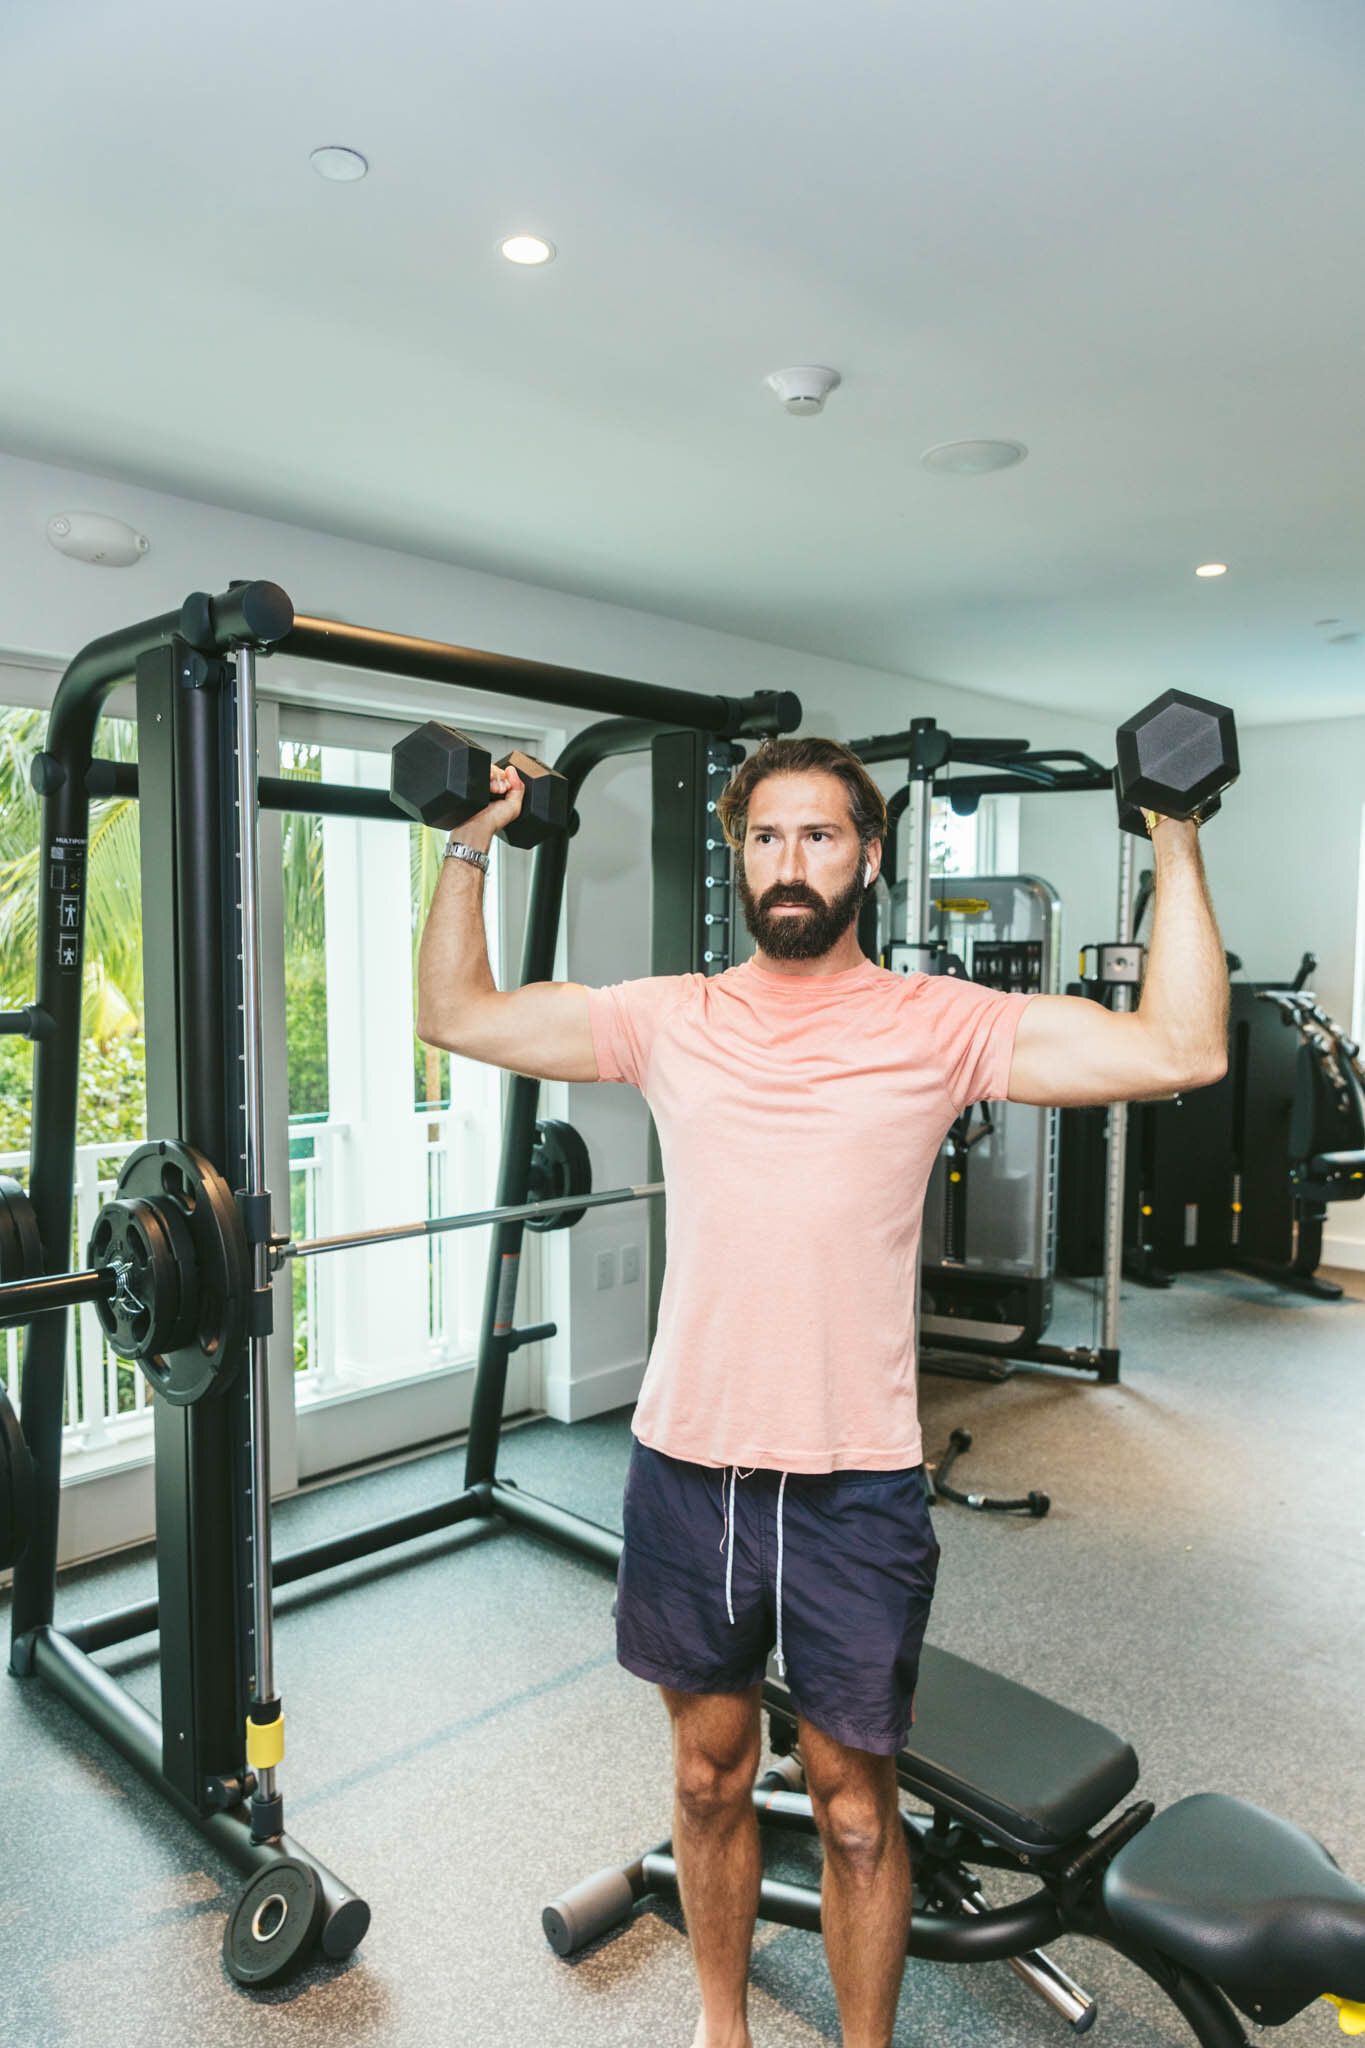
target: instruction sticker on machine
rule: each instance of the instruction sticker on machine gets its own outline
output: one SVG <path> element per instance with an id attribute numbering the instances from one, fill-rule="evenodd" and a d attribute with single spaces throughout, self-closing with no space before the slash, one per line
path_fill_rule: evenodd
<path id="1" fill-rule="evenodd" d="M 87 842 L 84 838 L 57 837 L 52 841 L 47 870 L 47 886 L 55 900 L 56 964 L 59 971 L 66 973 L 79 972 L 81 965 L 83 926 L 83 911 Z"/>

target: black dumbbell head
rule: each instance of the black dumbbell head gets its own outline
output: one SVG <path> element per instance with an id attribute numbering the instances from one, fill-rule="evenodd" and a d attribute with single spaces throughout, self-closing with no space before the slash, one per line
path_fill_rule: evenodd
<path id="1" fill-rule="evenodd" d="M 398 742 L 392 751 L 390 792 L 394 802 L 417 821 L 444 830 L 454 829 L 491 803 L 489 753 L 458 730 L 430 720 Z"/>
<path id="2" fill-rule="evenodd" d="M 524 790 L 522 809 L 518 817 L 502 829 L 501 835 L 508 843 L 523 849 L 533 847 L 549 836 L 566 829 L 569 815 L 569 793 L 567 780 L 545 764 L 517 749 L 499 760 L 500 768 L 514 767 L 522 779 Z"/>
<path id="3" fill-rule="evenodd" d="M 1221 792 L 1237 778 L 1240 765 L 1233 712 L 1228 707 L 1171 689 L 1118 727 L 1116 786 L 1119 794 L 1120 822 L 1130 829 L 1146 829 L 1131 813 L 1145 808 L 1167 817 L 1201 819 L 1212 815 Z"/>

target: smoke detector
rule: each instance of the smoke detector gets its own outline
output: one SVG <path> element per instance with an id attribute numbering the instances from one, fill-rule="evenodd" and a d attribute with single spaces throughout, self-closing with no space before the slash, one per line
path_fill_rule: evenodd
<path id="1" fill-rule="evenodd" d="M 125 522 L 108 516 L 85 511 L 54 514 L 47 522 L 47 536 L 51 544 L 64 555 L 92 564 L 119 567 L 132 566 L 148 552 L 150 544 L 147 538 Z"/>
<path id="2" fill-rule="evenodd" d="M 827 367 L 807 365 L 776 370 L 766 377 L 765 383 L 780 399 L 788 413 L 797 416 L 809 416 L 822 412 L 827 395 L 841 384 L 840 372 Z"/>

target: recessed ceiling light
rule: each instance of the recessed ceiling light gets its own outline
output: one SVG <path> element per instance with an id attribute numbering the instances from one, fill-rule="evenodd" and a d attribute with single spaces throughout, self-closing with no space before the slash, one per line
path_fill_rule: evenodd
<path id="1" fill-rule="evenodd" d="M 1359 631 L 1345 631 L 1331 634 L 1328 640 L 1328 644 L 1335 645 L 1347 645 L 1357 643 L 1362 637 Z"/>
<path id="2" fill-rule="evenodd" d="M 523 266 L 536 266 L 545 264 L 553 260 L 556 254 L 555 246 L 539 236 L 519 234 L 504 239 L 500 245 L 501 252 L 508 261 Z"/>
<path id="3" fill-rule="evenodd" d="M 1317 628 L 1325 628 L 1338 625 L 1342 622 L 1338 617 L 1317 619 L 1314 623 Z"/>
<path id="4" fill-rule="evenodd" d="M 934 473 L 967 476 L 982 475 L 1014 466 L 1026 458 L 1028 451 L 1025 445 L 1014 441 L 998 440 L 964 440 L 932 447 L 921 456 L 922 466 Z"/>
<path id="5" fill-rule="evenodd" d="M 1195 573 L 1198 577 L 1208 579 L 1220 577 L 1227 573 L 1227 565 L 1220 563 L 1207 563 L 1196 568 Z"/>
<path id="6" fill-rule="evenodd" d="M 351 182 L 364 178 L 369 168 L 367 159 L 358 151 L 342 146 L 322 146 L 312 151 L 309 160 L 318 175 L 331 182 Z"/>

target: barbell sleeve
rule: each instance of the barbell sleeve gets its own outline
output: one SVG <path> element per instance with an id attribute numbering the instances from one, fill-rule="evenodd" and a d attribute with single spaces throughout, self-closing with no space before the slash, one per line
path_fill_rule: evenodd
<path id="1" fill-rule="evenodd" d="M 0 1328 L 24 1325 L 40 1314 L 86 1303 L 111 1299 L 118 1289 L 117 1277 L 111 1266 L 74 1273 L 37 1276 L 0 1285 Z"/>
<path id="2" fill-rule="evenodd" d="M 277 1249 L 277 1259 L 303 1258 L 363 1246 L 437 1235 L 450 1231 L 518 1220 L 532 1220 L 542 1215 L 649 1199 L 664 1193 L 663 1181 L 588 1194 L 580 1194 L 514 1205 L 502 1205 L 478 1211 L 334 1236 L 286 1243 Z"/>

